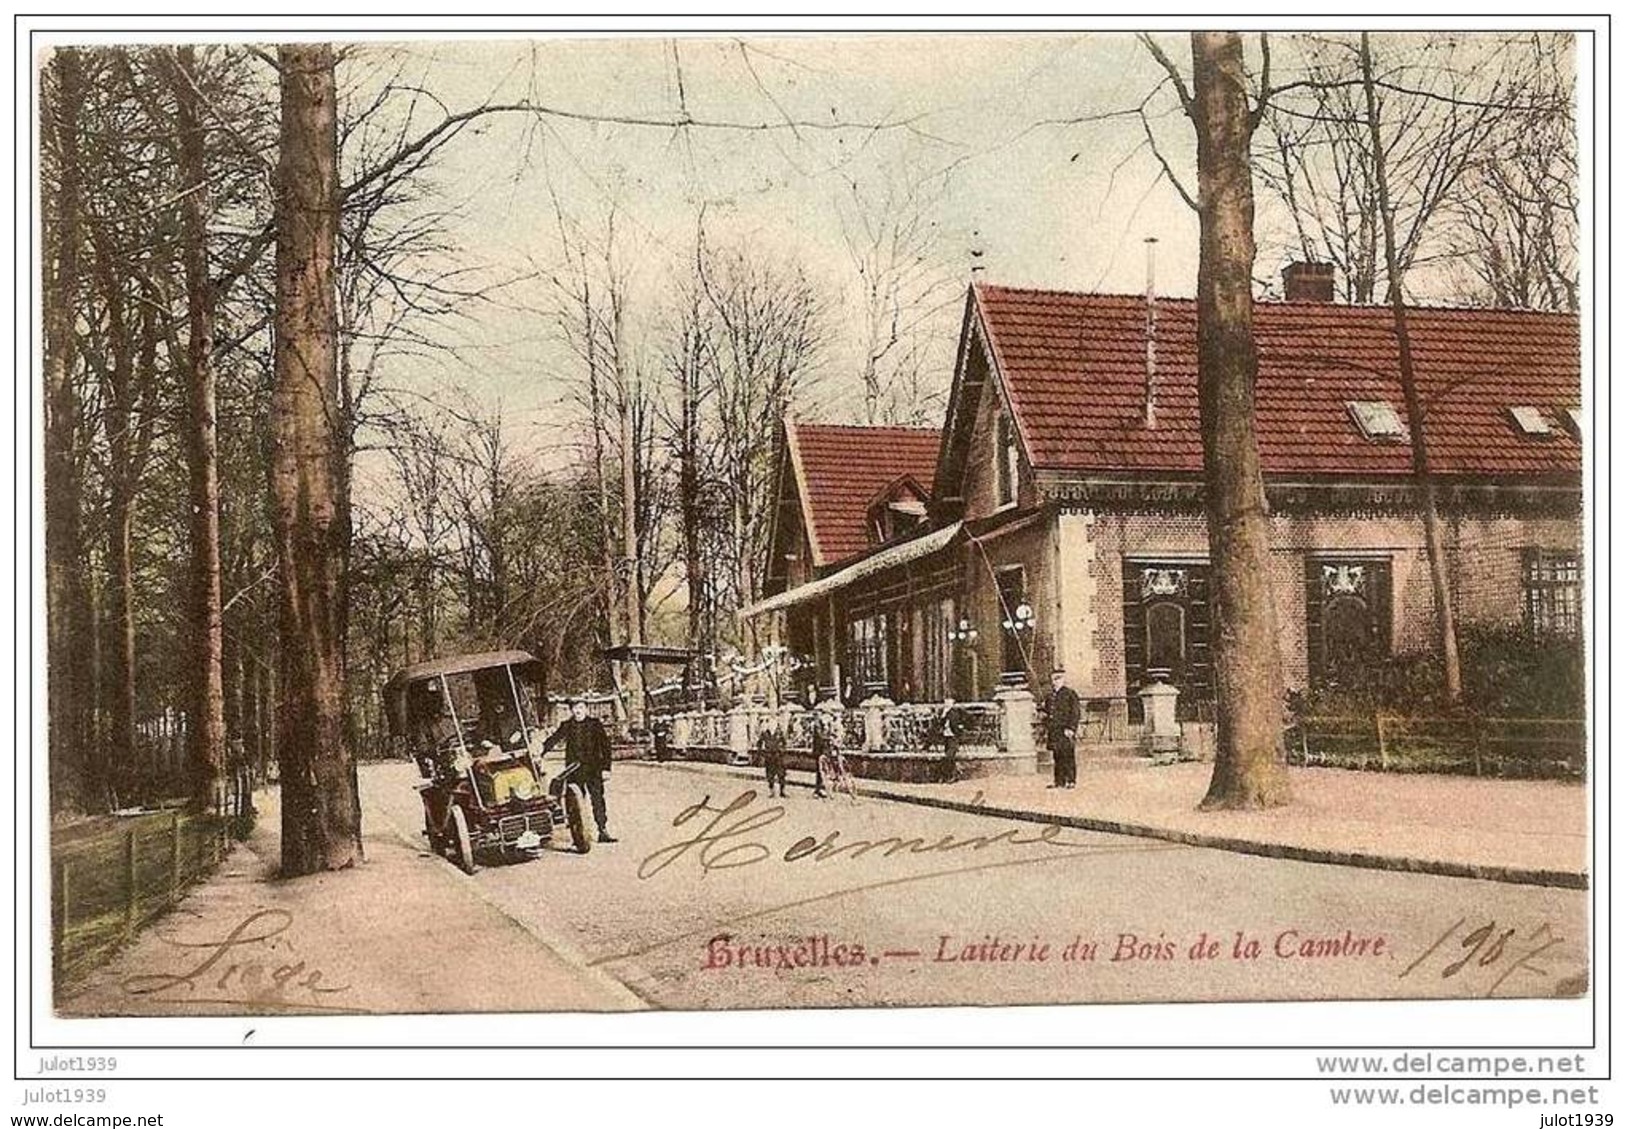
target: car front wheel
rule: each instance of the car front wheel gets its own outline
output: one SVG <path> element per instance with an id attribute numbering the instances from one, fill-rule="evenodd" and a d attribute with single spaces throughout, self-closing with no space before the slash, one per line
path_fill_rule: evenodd
<path id="1" fill-rule="evenodd" d="M 451 809 L 452 839 L 455 851 L 454 862 L 466 873 L 472 875 L 478 869 L 474 857 L 467 817 L 461 806 L 453 805 Z"/>

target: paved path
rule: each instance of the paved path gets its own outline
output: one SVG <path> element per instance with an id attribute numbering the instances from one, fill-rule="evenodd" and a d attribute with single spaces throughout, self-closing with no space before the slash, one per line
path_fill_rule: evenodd
<path id="1" fill-rule="evenodd" d="M 1327 768 L 1289 769 L 1294 801 L 1284 808 L 1251 812 L 1202 812 L 1197 809 L 1210 780 L 1212 764 L 1192 763 L 1159 766 L 1127 759 L 1081 772 L 1076 790 L 1050 790 L 1044 777 L 1026 775 L 990 778 L 951 785 L 871 785 L 882 793 L 1090 820 L 1109 831 L 1120 825 L 1206 839 L 1231 839 L 1262 847 L 1294 848 L 1303 857 L 1360 856 L 1364 862 L 1398 868 L 1584 887 L 1589 869 L 1587 835 L 1589 797 L 1584 785 L 1569 782 L 1492 780 L 1453 776 L 1362 772 Z"/>
<path id="2" fill-rule="evenodd" d="M 354 870 L 280 881 L 276 876 L 278 849 L 276 792 L 272 789 L 256 799 L 262 811 L 249 841 L 236 847 L 213 878 L 197 888 L 125 951 L 57 1001 L 60 1015 L 188 1015 L 627 1010 L 648 1005 L 612 976 L 585 968 L 581 954 L 561 950 L 517 923 L 457 870 L 423 852 L 369 810 L 365 822 L 365 865 Z M 416 803 L 409 776 L 399 782 Z"/>
<path id="3" fill-rule="evenodd" d="M 876 800 L 816 800 L 799 789 L 780 802 L 746 795 L 755 783 L 700 766 L 617 765 L 608 788 L 618 844 L 464 874 L 416 847 L 421 818 L 410 764 L 364 767 L 362 781 L 369 859 L 359 872 L 272 884 L 248 854 L 173 916 L 110 966 L 63 1010 L 78 1014 L 297 1010 L 300 1002 L 376 1011 L 816 1007 L 1125 1001 L 1574 995 L 1585 991 L 1587 895 L 1581 891 L 1315 865 Z M 191 958 L 172 942 L 219 934 L 258 906 L 288 910 L 287 954 L 348 993 L 264 992 L 227 1006 L 208 1003 L 202 986 L 131 997 L 131 976 L 174 975 Z M 1506 943 L 1450 971 L 1473 947 L 1462 939 L 1489 925 Z"/>

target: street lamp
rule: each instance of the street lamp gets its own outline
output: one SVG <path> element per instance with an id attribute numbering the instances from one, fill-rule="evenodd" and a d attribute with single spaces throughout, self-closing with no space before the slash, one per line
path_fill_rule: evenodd
<path id="1" fill-rule="evenodd" d="M 960 683 L 960 688 L 967 690 L 966 697 L 974 697 L 977 680 L 977 657 L 975 644 L 978 637 L 978 630 L 968 618 L 961 617 L 957 624 L 949 627 L 947 637 L 953 649 L 955 660 L 951 680 Z"/>
<path id="2" fill-rule="evenodd" d="M 1035 614 L 1031 606 L 1025 602 L 1018 605 L 1011 615 L 1003 621 L 1003 625 L 1006 630 L 1015 633 L 1031 631 L 1034 626 Z"/>

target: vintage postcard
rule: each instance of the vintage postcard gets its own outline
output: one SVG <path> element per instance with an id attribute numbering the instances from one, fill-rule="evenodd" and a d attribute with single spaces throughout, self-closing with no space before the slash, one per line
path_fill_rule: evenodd
<path id="1" fill-rule="evenodd" d="M 866 1009 L 1315 1002 L 1322 1037 L 1354 1000 L 1374 1046 L 1420 1039 L 1430 1016 L 1491 1041 L 1595 1047 L 1594 831 L 1607 816 L 1595 719 L 1596 454 L 1605 440 L 1591 305 L 1594 31 L 1574 26 L 1412 29 L 1298 28 L 625 29 L 333 34 L 52 32 L 31 42 L 39 586 L 36 906 L 43 1012 L 62 1038 L 105 1020 L 231 1020 L 230 1032 L 343 1032 L 342 1017 L 844 1010 L 860 1034 Z M 1496 1027 L 1508 999 L 1549 1001 L 1525 1031 Z"/>

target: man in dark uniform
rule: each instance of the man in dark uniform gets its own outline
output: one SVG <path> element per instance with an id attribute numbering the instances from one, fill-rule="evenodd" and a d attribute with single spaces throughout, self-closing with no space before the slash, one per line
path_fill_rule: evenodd
<path id="1" fill-rule="evenodd" d="M 943 748 L 942 783 L 953 783 L 957 781 L 958 775 L 957 761 L 961 740 L 965 729 L 966 721 L 964 714 L 951 694 L 944 699 L 939 734 Z"/>
<path id="2" fill-rule="evenodd" d="M 814 797 L 826 798 L 823 771 L 824 760 L 829 755 L 831 744 L 822 713 L 818 708 L 818 692 L 815 685 L 806 686 L 804 705 L 807 719 L 806 725 L 811 737 L 811 750 L 815 771 Z"/>
<path id="3" fill-rule="evenodd" d="M 776 786 L 778 796 L 783 797 L 785 793 L 786 772 L 785 756 L 786 750 L 785 738 L 775 718 L 769 717 L 759 735 L 757 745 L 764 767 L 770 797 L 774 795 Z"/>
<path id="4" fill-rule="evenodd" d="M 579 699 L 572 702 L 571 714 L 544 743 L 544 753 L 563 741 L 567 766 L 575 766 L 566 782 L 578 783 L 588 793 L 598 832 L 597 842 L 612 843 L 618 841 L 608 833 L 604 777 L 611 768 L 611 747 L 607 733 L 599 720 L 588 715 L 585 702 Z"/>
<path id="5" fill-rule="evenodd" d="M 420 766 L 426 775 L 437 775 L 450 772 L 455 754 L 461 750 L 458 728 L 447 710 L 439 678 L 413 685 L 411 708 L 419 749 Z"/>
<path id="6" fill-rule="evenodd" d="M 1056 667 L 1052 672 L 1052 689 L 1044 703 L 1046 744 L 1053 758 L 1054 782 L 1048 787 L 1071 789 L 1075 787 L 1076 779 L 1075 738 L 1081 715 L 1081 704 L 1078 694 L 1067 685 L 1064 668 Z"/>

